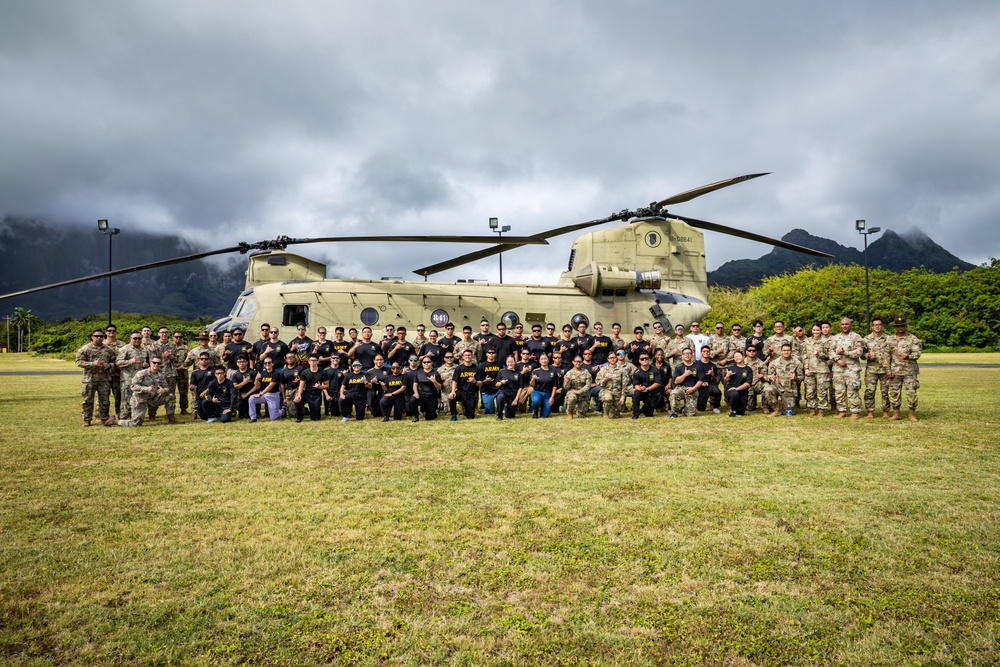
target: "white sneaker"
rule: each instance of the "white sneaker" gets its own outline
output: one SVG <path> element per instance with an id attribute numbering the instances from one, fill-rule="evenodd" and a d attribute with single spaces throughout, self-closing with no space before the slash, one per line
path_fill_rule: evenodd
<path id="1" fill-rule="evenodd" d="M 344 416 L 341 420 L 341 423 L 345 423 L 349 421 L 349 418 L 345 417 Z"/>
<path id="2" fill-rule="evenodd" d="M 714 408 L 713 411 L 716 414 L 720 414 L 721 412 L 719 408 Z"/>

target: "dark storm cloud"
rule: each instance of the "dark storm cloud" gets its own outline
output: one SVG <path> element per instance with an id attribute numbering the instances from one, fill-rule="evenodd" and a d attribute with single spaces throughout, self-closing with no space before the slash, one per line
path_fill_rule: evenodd
<path id="1" fill-rule="evenodd" d="M 677 212 L 779 237 L 796 226 L 856 246 L 855 217 L 901 231 L 917 225 L 957 255 L 977 263 L 999 253 L 997 225 L 1000 94 L 1000 7 L 993 3 L 770 3 L 542 2 L 493 5 L 457 2 L 287 3 L 272 6 L 230 2 L 93 3 L 17 3 L 0 10 L 0 141 L 7 157 L 0 165 L 0 212 L 77 222 L 112 216 L 136 227 L 176 229 L 198 239 L 209 228 L 243 239 L 359 232 L 486 233 L 486 218 L 497 215 L 519 235 L 598 217 L 719 179 L 759 170 L 775 174 L 679 206 Z M 549 282 L 565 264 L 570 238 L 505 254 L 505 274 Z M 398 265 L 399 247 L 356 251 L 316 248 L 357 276 L 379 276 L 387 263 Z M 732 258 L 763 255 L 768 246 L 709 234 L 706 240 L 710 268 Z M 469 250 L 412 245 L 395 274 Z M 496 262 L 487 260 L 441 277 L 493 277 Z"/>

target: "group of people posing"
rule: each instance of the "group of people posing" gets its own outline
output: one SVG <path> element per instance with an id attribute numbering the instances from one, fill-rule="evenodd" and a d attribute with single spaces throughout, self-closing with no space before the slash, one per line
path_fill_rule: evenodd
<path id="1" fill-rule="evenodd" d="M 864 408 L 873 419 L 879 392 L 883 419 L 899 419 L 903 388 L 907 394 L 908 419 L 916 421 L 920 341 L 908 332 L 905 317 L 894 318 L 895 335 L 884 334 L 882 319 L 873 319 L 872 332 L 864 338 L 852 331 L 851 319 L 841 318 L 837 334 L 826 321 L 811 326 L 811 336 L 799 325 L 788 334 L 782 321 L 774 322 L 772 335 L 765 335 L 762 320 L 753 322 L 753 334 L 744 337 L 741 326 L 716 323 L 712 334 L 701 334 L 700 322 L 676 326 L 672 338 L 657 321 L 648 339 L 644 327 L 635 326 L 632 341 L 621 338 L 621 324 L 613 323 L 608 337 L 602 323 L 564 324 L 558 337 L 555 324 L 532 324 L 528 335 L 520 322 L 509 333 L 506 325 L 482 320 L 478 334 L 466 325 L 459 337 L 450 322 L 442 335 L 419 324 L 411 341 L 405 327 L 387 326 L 377 342 L 371 329 L 335 328 L 332 340 L 321 325 L 312 340 L 304 323 L 296 324 L 294 337 L 283 342 L 279 328 L 261 324 L 259 341 L 246 342 L 244 330 L 200 333 L 195 347 L 187 344 L 182 333 L 161 326 L 155 339 L 149 326 L 120 340 L 115 325 L 93 331 L 91 342 L 77 350 L 76 364 L 83 369 L 83 426 L 91 426 L 97 397 L 97 419 L 106 426 L 139 426 L 162 406 L 170 423 L 177 423 L 176 411 L 210 423 L 243 419 L 320 418 L 403 420 L 433 420 L 444 410 L 454 422 L 461 412 L 468 420 L 481 413 L 501 420 L 522 414 L 545 419 L 558 412 L 572 418 L 594 411 L 609 420 L 631 411 L 632 420 L 668 411 L 671 419 L 709 410 L 719 414 L 724 397 L 731 417 L 741 417 L 759 405 L 766 416 L 793 416 L 804 396 L 809 415 L 860 418 Z M 862 361 L 866 388 L 862 400 Z M 117 417 L 109 414 L 113 398 Z"/>

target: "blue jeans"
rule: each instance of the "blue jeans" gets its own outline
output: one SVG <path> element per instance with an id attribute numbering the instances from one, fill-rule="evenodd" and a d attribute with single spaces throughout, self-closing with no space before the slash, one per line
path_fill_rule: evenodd
<path id="1" fill-rule="evenodd" d="M 549 403 L 550 394 L 546 392 L 535 390 L 533 390 L 531 394 L 531 407 L 533 412 L 538 411 L 543 419 L 550 417 L 551 407 Z"/>
<path id="2" fill-rule="evenodd" d="M 493 393 L 494 394 L 481 393 L 481 397 L 485 414 L 495 414 L 496 411 L 495 402 L 497 394 Z"/>

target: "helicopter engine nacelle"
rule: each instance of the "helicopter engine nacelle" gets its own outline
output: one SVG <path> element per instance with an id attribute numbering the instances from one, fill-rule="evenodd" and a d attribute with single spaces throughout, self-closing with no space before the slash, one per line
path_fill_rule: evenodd
<path id="1" fill-rule="evenodd" d="M 573 276 L 573 281 L 576 286 L 591 296 L 596 296 L 606 290 L 658 290 L 661 285 L 661 275 L 659 270 L 644 271 L 610 266 L 602 266 L 595 262 L 591 262 L 578 269 Z"/>

